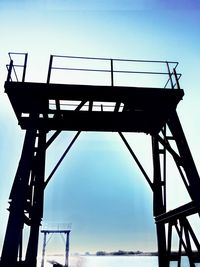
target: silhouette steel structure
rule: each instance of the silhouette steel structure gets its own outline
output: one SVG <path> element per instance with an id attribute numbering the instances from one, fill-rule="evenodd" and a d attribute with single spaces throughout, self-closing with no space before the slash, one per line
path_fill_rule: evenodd
<path id="1" fill-rule="evenodd" d="M 70 230 L 66 230 L 56 229 L 58 230 L 53 229 L 49 230 L 51 229 L 46 230 L 42 229 L 44 230 L 40 230 L 42 231 L 40 232 L 44 234 L 43 244 L 42 255 L 41 267 L 43 267 L 46 265 L 44 264 L 45 258 L 45 254 L 47 242 L 47 235 L 49 234 L 53 235 L 51 234 L 62 234 L 66 235 L 65 250 L 65 262 L 64 267 L 69 267 L 69 240 Z"/>
<path id="2" fill-rule="evenodd" d="M 21 156 L 14 180 L 9 199 L 9 217 L 1 257 L 1 267 L 27 266 L 36 267 L 39 230 L 43 214 L 44 190 L 59 165 L 82 131 L 92 131 L 117 132 L 120 136 L 144 176 L 152 191 L 153 197 L 153 214 L 156 226 L 159 267 L 169 267 L 171 260 L 176 260 L 179 267 L 183 253 L 188 257 L 190 266 L 194 266 L 199 259 L 200 251 L 200 244 L 190 221 L 190 216 L 199 213 L 200 201 L 199 191 L 200 187 L 200 179 L 176 111 L 179 101 L 183 98 L 184 92 L 180 87 L 179 80 L 181 74 L 177 73 L 177 62 L 130 60 L 98 58 L 74 57 L 51 55 L 49 65 L 46 83 L 36 83 L 25 81 L 28 54 L 9 53 L 10 59 L 5 89 L 21 128 L 26 131 Z M 167 175 L 167 164 L 168 154 L 172 158 L 178 170 L 191 201 L 173 210 L 168 211 L 166 203 L 167 197 L 166 183 Z M 153 171 L 150 178 L 122 132 L 131 132 L 146 133 L 152 140 L 152 159 Z M 78 132 L 49 176 L 45 178 L 45 159 L 47 150 L 61 132 L 72 130 Z M 29 228 L 29 237 L 25 248 L 23 241 L 23 229 L 26 224 Z M 178 239 L 176 255 L 172 251 L 174 235 Z M 23 58 L 23 62 L 19 64 L 12 61 L 15 56 Z M 47 134 L 51 132 L 51 137 Z"/>

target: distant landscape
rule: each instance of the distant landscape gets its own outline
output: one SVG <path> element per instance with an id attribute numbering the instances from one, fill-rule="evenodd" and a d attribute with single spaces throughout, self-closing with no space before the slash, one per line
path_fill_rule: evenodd
<path id="1" fill-rule="evenodd" d="M 109 252 L 101 251 L 97 251 L 95 255 L 98 256 L 135 256 L 133 255 L 138 256 L 156 256 L 159 254 L 156 252 L 149 252 L 135 251 L 131 251 L 117 250 L 119 251 Z M 86 255 L 90 255 L 89 253 L 87 254 L 86 252 Z"/>
<path id="2" fill-rule="evenodd" d="M 91 254 L 88 252 L 85 253 L 85 256 L 119 256 L 158 256 L 158 252 L 144 252 L 137 250 L 139 251 L 131 251 L 117 250 L 119 251 L 109 252 L 102 251 L 98 251 L 94 254 Z M 176 258 L 178 257 L 179 253 L 180 252 L 174 251 L 172 251 L 171 254 L 171 258 L 177 259 Z M 198 251 L 193 251 L 193 255 L 197 260 L 198 258 L 198 262 L 200 262 L 200 257 Z M 182 251 L 181 254 L 183 255 L 187 255 L 185 251 Z"/>

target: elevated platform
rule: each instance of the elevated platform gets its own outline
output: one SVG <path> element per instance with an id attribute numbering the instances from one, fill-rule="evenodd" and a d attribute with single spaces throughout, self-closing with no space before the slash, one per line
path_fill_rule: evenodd
<path id="1" fill-rule="evenodd" d="M 14 53 L 9 53 L 11 61 L 8 67 L 8 76 L 5 85 L 5 91 L 9 98 L 22 130 L 32 128 L 48 130 L 105 131 L 140 132 L 153 134 L 159 132 L 169 118 L 171 112 L 175 110 L 184 93 L 180 88 L 179 83 L 180 74 L 175 72 L 178 62 L 133 60 L 75 57 L 51 55 L 50 58 L 47 79 L 47 83 L 41 83 L 25 82 L 26 67 L 28 54 Z M 21 62 L 24 57 L 24 62 L 19 64 L 14 64 L 13 57 Z M 17 77 L 19 72 L 21 77 Z"/>
<path id="2" fill-rule="evenodd" d="M 18 120 L 19 124 L 23 130 L 34 127 L 38 129 L 55 130 L 61 129 L 66 130 L 104 131 L 142 132 L 147 133 L 154 133 L 159 132 L 166 122 L 172 111 L 174 110 L 184 94 L 183 90 L 172 90 L 160 88 L 116 87 L 109 86 L 85 85 L 53 84 L 42 83 L 14 82 L 5 82 L 5 91 L 9 98 Z"/>
<path id="3" fill-rule="evenodd" d="M 43 215 L 44 199 L 44 191 L 51 178 L 75 141 L 81 131 L 109 131 L 118 132 L 123 141 L 148 183 L 153 192 L 153 214 L 155 218 L 156 226 L 158 253 L 158 263 L 160 267 L 169 267 L 171 260 L 178 260 L 178 267 L 181 263 L 182 250 L 188 258 L 190 266 L 194 267 L 199 258 L 200 252 L 200 244 L 187 216 L 199 213 L 199 177 L 176 110 L 178 104 L 184 95 L 184 91 L 180 88 L 179 81 L 181 74 L 176 72 L 177 62 L 111 59 L 59 56 L 50 56 L 46 83 L 25 81 L 27 60 L 28 54 L 10 53 L 10 62 L 8 66 L 8 75 L 5 84 L 5 89 L 21 128 L 27 130 L 25 135 L 23 148 L 10 196 L 9 218 L 2 253 L 0 266 L 15 267 L 18 262 L 30 267 L 36 267 L 39 231 Z M 171 211 L 166 212 L 167 204 L 167 168 L 171 166 L 171 159 L 174 163 L 190 197 L 190 202 Z M 122 132 L 141 132 L 149 134 L 152 142 L 152 175 L 150 179 Z M 47 179 L 45 176 L 45 161 L 47 149 L 54 141 L 62 130 L 78 131 L 54 168 Z M 23 245 L 22 241 L 23 229 L 26 223 L 30 233 L 26 249 L 25 263 L 22 260 Z M 69 238 L 69 231 L 66 231 L 66 262 L 64 266 L 68 266 Z M 174 233 L 177 239 L 178 253 L 174 254 L 172 250 Z M 20 57 L 24 57 L 24 63 L 14 64 L 13 57 Z M 44 231 L 43 257 L 45 253 L 46 241 L 46 235 L 53 230 Z M 46 133 L 51 130 L 57 130 L 49 139 Z M 198 253 L 196 257 L 191 243 L 195 246 Z M 169 162 L 167 162 L 168 156 L 172 156 Z M 166 125 L 165 131 L 159 132 Z"/>

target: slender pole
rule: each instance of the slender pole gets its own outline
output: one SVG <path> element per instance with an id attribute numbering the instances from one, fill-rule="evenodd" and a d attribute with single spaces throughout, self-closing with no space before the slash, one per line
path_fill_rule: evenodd
<path id="1" fill-rule="evenodd" d="M 172 76 L 171 72 L 170 71 L 169 63 L 167 62 L 166 62 L 169 75 L 170 82 L 171 84 L 171 88 L 174 89 L 172 78 L 171 76 Z"/>
<path id="2" fill-rule="evenodd" d="M 41 267 L 44 267 L 44 260 L 45 256 L 46 242 L 46 238 L 47 232 L 44 232 L 43 246 L 42 252 L 42 256 Z"/>
<path id="3" fill-rule="evenodd" d="M 28 53 L 26 53 L 25 56 L 24 62 L 24 66 L 22 78 L 22 82 L 26 81 L 25 80 L 26 69 L 27 65 Z"/>
<path id="4" fill-rule="evenodd" d="M 175 67 L 173 70 L 176 82 L 177 88 L 180 89 L 180 86 L 179 81 L 177 75 Z"/>
<path id="5" fill-rule="evenodd" d="M 68 267 L 69 265 L 68 266 L 69 262 L 69 237 L 70 231 L 67 231 L 66 236 L 66 241 L 65 256 L 65 267 Z"/>
<path id="6" fill-rule="evenodd" d="M 47 77 L 47 83 L 50 83 L 50 79 L 52 67 L 53 59 L 53 55 L 50 55 L 49 67 Z"/>
<path id="7" fill-rule="evenodd" d="M 161 169 L 160 162 L 159 149 L 158 136 L 156 136 L 158 135 L 152 136 L 152 146 L 153 166 L 153 173 L 154 177 L 153 184 L 154 182 L 153 199 L 153 214 L 155 217 L 162 214 L 166 212 L 165 207 L 163 201 L 163 192 L 162 188 Z M 169 265 L 167 261 L 168 261 L 167 255 L 166 240 L 165 226 L 162 222 L 156 224 L 157 237 L 158 251 L 158 259 L 159 267 L 168 267 Z"/>
<path id="8" fill-rule="evenodd" d="M 110 60 L 111 64 L 111 86 L 114 86 L 114 82 L 113 69 L 113 59 Z"/>
<path id="9" fill-rule="evenodd" d="M 10 63 L 8 70 L 7 81 L 8 83 L 11 79 L 11 74 L 13 66 L 13 60 L 11 60 Z"/>
<path id="10" fill-rule="evenodd" d="M 22 255 L 23 241 L 23 232 L 22 230 L 21 234 L 19 248 L 19 262 L 22 262 Z"/>
<path id="11" fill-rule="evenodd" d="M 167 171 L 166 164 L 166 146 L 163 146 L 163 187 L 164 185 L 163 196 L 164 208 L 166 211 L 166 176 L 167 178 L 166 171 Z M 166 141 L 166 123 L 163 130 L 164 135 L 165 143 Z"/>

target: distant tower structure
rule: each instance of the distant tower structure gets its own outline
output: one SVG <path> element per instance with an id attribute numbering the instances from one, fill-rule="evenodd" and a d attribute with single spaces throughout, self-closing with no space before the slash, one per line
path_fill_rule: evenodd
<path id="1" fill-rule="evenodd" d="M 17 118 L 19 124 L 26 132 L 21 156 L 9 199 L 9 216 L 1 258 L 1 267 L 12 267 L 17 266 L 36 267 L 39 230 L 43 214 L 44 190 L 59 165 L 78 137 L 81 131 L 94 131 L 117 132 L 120 136 L 143 174 L 152 191 L 153 197 L 153 213 L 156 224 L 159 267 L 169 267 L 171 260 L 176 260 L 180 266 L 183 253 L 188 257 L 190 266 L 194 267 L 200 256 L 200 244 L 188 218 L 191 215 L 199 213 L 200 203 L 200 179 L 176 111 L 176 108 L 184 93 L 179 84 L 180 75 L 176 71 L 178 63 L 174 62 L 91 58 L 63 57 L 51 55 L 46 83 L 34 83 L 25 81 L 27 54 L 18 54 L 10 53 L 10 63 L 8 67 L 8 75 L 5 84 L 5 89 Z M 167 155 L 170 155 L 176 166 L 191 200 L 190 202 L 168 212 L 166 203 L 167 197 L 166 185 L 167 175 Z M 122 132 L 135 132 L 148 134 L 152 140 L 152 158 L 153 170 L 152 177 L 149 177 Z M 46 151 L 61 132 L 71 130 L 78 132 L 55 167 L 49 177 L 45 178 L 45 165 Z M 24 259 L 23 257 L 23 226 L 28 225 L 30 232 Z M 177 255 L 172 253 L 172 238 L 176 233 L 179 242 Z M 22 65 L 13 62 L 13 56 L 21 56 L 25 59 Z M 17 76 L 19 67 L 21 71 L 21 77 Z M 148 66 L 157 66 L 155 71 Z M 69 75 L 62 74 L 67 71 Z M 103 80 L 99 81 L 99 75 Z M 54 131 L 52 135 L 47 134 Z M 62 64 L 58 65 L 61 59 Z M 83 80 L 78 81 L 78 77 Z M 66 76 L 69 80 L 65 81 Z"/>
<path id="2" fill-rule="evenodd" d="M 45 254 L 47 242 L 47 235 L 50 234 L 62 234 L 66 235 L 65 250 L 65 262 L 64 267 L 69 267 L 69 244 L 70 240 L 69 238 L 71 230 L 67 229 L 44 229 L 40 232 L 44 234 L 43 244 L 42 255 L 41 267 L 44 267 Z"/>

